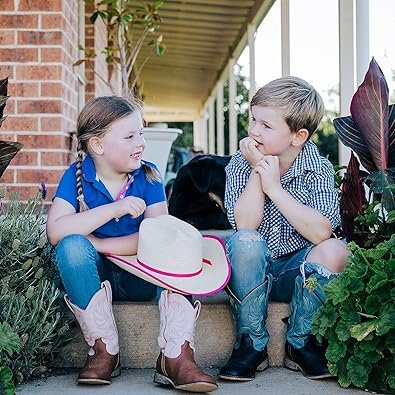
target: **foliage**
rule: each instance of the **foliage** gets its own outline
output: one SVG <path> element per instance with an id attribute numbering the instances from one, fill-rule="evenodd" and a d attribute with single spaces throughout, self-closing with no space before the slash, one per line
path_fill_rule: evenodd
<path id="1" fill-rule="evenodd" d="M 323 119 L 319 125 L 316 132 L 312 135 L 311 139 L 317 146 L 320 152 L 324 157 L 328 158 L 333 165 L 337 165 L 339 161 L 338 154 L 338 140 L 333 124 L 333 118 L 336 114 L 332 112 L 327 111 Z"/>
<path id="2" fill-rule="evenodd" d="M 395 105 L 388 105 L 388 87 L 384 75 L 373 57 L 364 80 L 352 98 L 350 110 L 351 116 L 336 118 L 334 124 L 337 133 L 341 141 L 358 155 L 360 161 L 368 173 L 361 172 L 356 157 L 351 158 L 343 184 L 341 199 L 342 226 L 347 232 L 348 240 L 354 240 L 362 244 L 367 239 L 363 236 L 364 232 L 353 231 L 355 219 L 367 208 L 365 200 L 357 198 L 358 207 L 355 207 L 356 203 L 355 194 L 367 187 L 369 191 L 369 202 L 380 202 L 382 213 L 381 220 L 385 221 L 386 215 L 395 209 L 395 189 L 391 187 L 395 182 Z M 375 229 L 365 227 L 365 231 L 369 233 L 375 232 Z M 394 232 L 395 228 L 391 224 L 389 234 Z"/>
<path id="3" fill-rule="evenodd" d="M 4 141 L 0 141 L 0 179 L 10 162 L 20 149 L 22 148 L 22 144 L 15 142 Z M 0 128 L 6 117 L 2 115 L 4 114 L 4 109 L 6 105 L 6 102 L 8 98 L 7 94 L 8 82 L 8 78 L 0 80 Z"/>
<path id="4" fill-rule="evenodd" d="M 7 354 L 11 357 L 14 352 L 20 352 L 20 341 L 19 337 L 12 329 L 9 324 L 5 323 L 4 324 L 0 323 L 0 361 L 3 361 L 3 353 Z M 15 388 L 12 379 L 12 372 L 10 368 L 0 365 L 0 394 L 13 395 L 15 394 Z"/>
<path id="5" fill-rule="evenodd" d="M 1 246 L 0 255 L 0 322 L 2 333 L 7 332 L 8 340 L 13 339 L 13 342 L 8 341 L 8 348 L 2 348 L 9 351 L 15 346 L 16 337 L 12 337 L 13 332 L 20 340 L 20 347 L 12 355 L 8 352 L 2 356 L 2 363 L 13 371 L 14 381 L 18 383 L 33 377 L 41 375 L 47 372 L 49 364 L 66 339 L 66 334 L 68 327 L 59 296 L 59 291 L 55 285 L 55 268 L 52 251 L 46 241 L 45 234 L 45 218 L 38 197 L 25 204 L 18 201 L 18 195 L 10 195 L 9 201 L 1 207 L 0 226 L 0 242 Z M 2 369 L 4 377 L 9 377 L 8 370 Z M 6 337 L 0 334 L 0 346 Z"/>
<path id="6" fill-rule="evenodd" d="M 94 7 L 94 11 L 90 16 L 90 20 L 93 24 L 98 20 L 102 20 L 107 27 L 108 37 L 108 46 L 102 50 L 102 54 L 108 64 L 120 71 L 122 86 L 122 95 L 126 97 L 134 95 L 137 81 L 143 68 L 150 56 L 145 54 L 139 65 L 137 65 L 137 61 L 144 44 L 150 38 L 147 45 L 153 48 L 152 54 L 159 56 L 163 55 L 165 51 L 165 47 L 162 35 L 156 35 L 156 32 L 159 27 L 161 20 L 159 13 L 159 9 L 162 5 L 164 1 L 154 1 L 136 6 L 136 2 L 132 0 L 84 0 L 86 4 Z M 84 62 L 91 66 L 91 62 L 97 55 L 94 49 L 81 47 L 79 48 L 85 52 L 85 58 L 79 60 L 73 65 L 78 65 Z M 102 77 L 98 75 L 112 90 L 111 84 Z"/>
<path id="7" fill-rule="evenodd" d="M 350 258 L 344 272 L 324 287 L 327 303 L 319 309 L 313 320 L 312 331 L 319 340 L 328 339 L 328 347 L 326 353 L 330 372 L 338 377 L 338 382 L 342 387 L 355 386 L 385 393 L 395 392 L 395 234 L 391 239 L 379 244 L 375 248 L 369 249 L 360 248 L 353 242 L 349 246 L 353 254 Z"/>

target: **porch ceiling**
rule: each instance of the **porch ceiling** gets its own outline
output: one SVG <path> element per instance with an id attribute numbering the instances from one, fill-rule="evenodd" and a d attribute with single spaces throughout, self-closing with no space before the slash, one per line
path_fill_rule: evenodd
<path id="1" fill-rule="evenodd" d="M 144 68 L 140 79 L 145 97 L 146 113 L 148 121 L 192 121 L 198 118 L 201 109 L 213 90 L 217 81 L 226 68 L 228 62 L 232 54 L 237 58 L 246 44 L 246 34 L 249 23 L 259 24 L 275 0 L 166 0 L 159 10 L 163 20 L 158 31 L 163 35 L 166 51 L 162 57 L 151 56 Z M 145 49 L 141 52 L 140 59 L 149 53 L 150 49 Z"/>

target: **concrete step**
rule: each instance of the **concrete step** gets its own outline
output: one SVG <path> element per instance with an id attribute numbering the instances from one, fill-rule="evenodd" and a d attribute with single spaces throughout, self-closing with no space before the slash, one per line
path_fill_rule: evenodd
<path id="1" fill-rule="evenodd" d="M 156 303 L 114 302 L 114 314 L 118 329 L 120 339 L 121 361 L 123 367 L 138 368 L 150 368 L 154 367 L 159 350 L 157 340 L 159 325 L 159 311 Z M 196 362 L 203 367 L 219 367 L 226 361 L 231 352 L 235 336 L 235 330 L 227 295 L 223 291 L 217 295 L 198 299 L 202 300 L 202 307 L 200 316 L 197 322 L 195 339 L 196 355 Z M 269 303 L 267 326 L 270 336 L 270 340 L 268 346 L 269 362 L 271 366 L 282 366 L 284 350 L 284 335 L 286 326 L 282 320 L 289 315 L 289 305 L 284 303 Z M 72 341 L 63 349 L 55 363 L 54 367 L 82 367 L 85 361 L 87 348 L 78 326 L 71 330 Z"/>

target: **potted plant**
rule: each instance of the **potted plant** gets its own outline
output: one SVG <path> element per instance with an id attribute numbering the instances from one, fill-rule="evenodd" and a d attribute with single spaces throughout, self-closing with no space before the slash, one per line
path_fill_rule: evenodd
<path id="1" fill-rule="evenodd" d="M 137 6 L 135 1 L 129 0 L 84 0 L 86 4 L 93 6 L 93 12 L 90 16 L 90 20 L 94 25 L 99 20 L 103 22 L 107 29 L 108 35 L 108 46 L 102 49 L 102 53 L 107 63 L 113 71 L 115 70 L 119 73 L 121 81 L 121 94 L 126 97 L 133 95 L 143 97 L 142 93 L 138 88 L 138 81 L 142 70 L 149 59 L 149 55 L 141 58 L 141 51 L 145 44 L 152 48 L 151 55 L 162 56 L 165 51 L 162 35 L 157 33 L 162 21 L 159 11 L 164 1 L 153 1 Z M 143 132 L 148 143 L 144 155 L 144 159 L 154 162 L 158 167 L 160 172 L 164 177 L 167 162 L 172 142 L 183 132 L 179 129 L 164 127 L 146 127 Z M 78 60 L 74 65 L 85 63 L 92 68 L 92 61 L 97 55 L 93 49 L 80 47 L 85 53 L 85 58 Z M 117 90 L 102 76 L 97 73 L 96 74 L 109 88 L 115 94 Z"/>
<path id="2" fill-rule="evenodd" d="M 351 385 L 385 393 L 395 393 L 395 210 L 395 105 L 388 105 L 388 87 L 381 69 L 373 58 L 363 82 L 353 96 L 350 109 L 351 116 L 336 118 L 334 122 L 335 129 L 341 141 L 356 153 L 364 168 L 360 169 L 359 160 L 352 154 L 343 181 L 341 193 L 341 210 L 343 234 L 349 243 L 352 254 L 343 273 L 324 287 L 327 303 L 318 310 L 313 320 L 312 331 L 320 341 L 324 337 L 328 342 L 326 355 L 330 372 L 336 376 L 340 385 L 346 387 Z"/>

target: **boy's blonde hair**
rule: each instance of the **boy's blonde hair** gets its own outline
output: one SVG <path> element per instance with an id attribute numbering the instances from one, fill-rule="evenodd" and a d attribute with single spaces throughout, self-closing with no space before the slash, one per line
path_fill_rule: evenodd
<path id="1" fill-rule="evenodd" d="M 296 132 L 301 129 L 306 129 L 309 133 L 309 137 L 315 132 L 319 124 L 325 113 L 325 109 L 323 101 L 321 97 L 314 87 L 302 79 L 297 77 L 290 76 L 276 79 L 263 86 L 256 92 L 251 101 L 250 106 L 255 106 L 272 107 L 280 109 L 288 126 L 292 132 Z"/>

